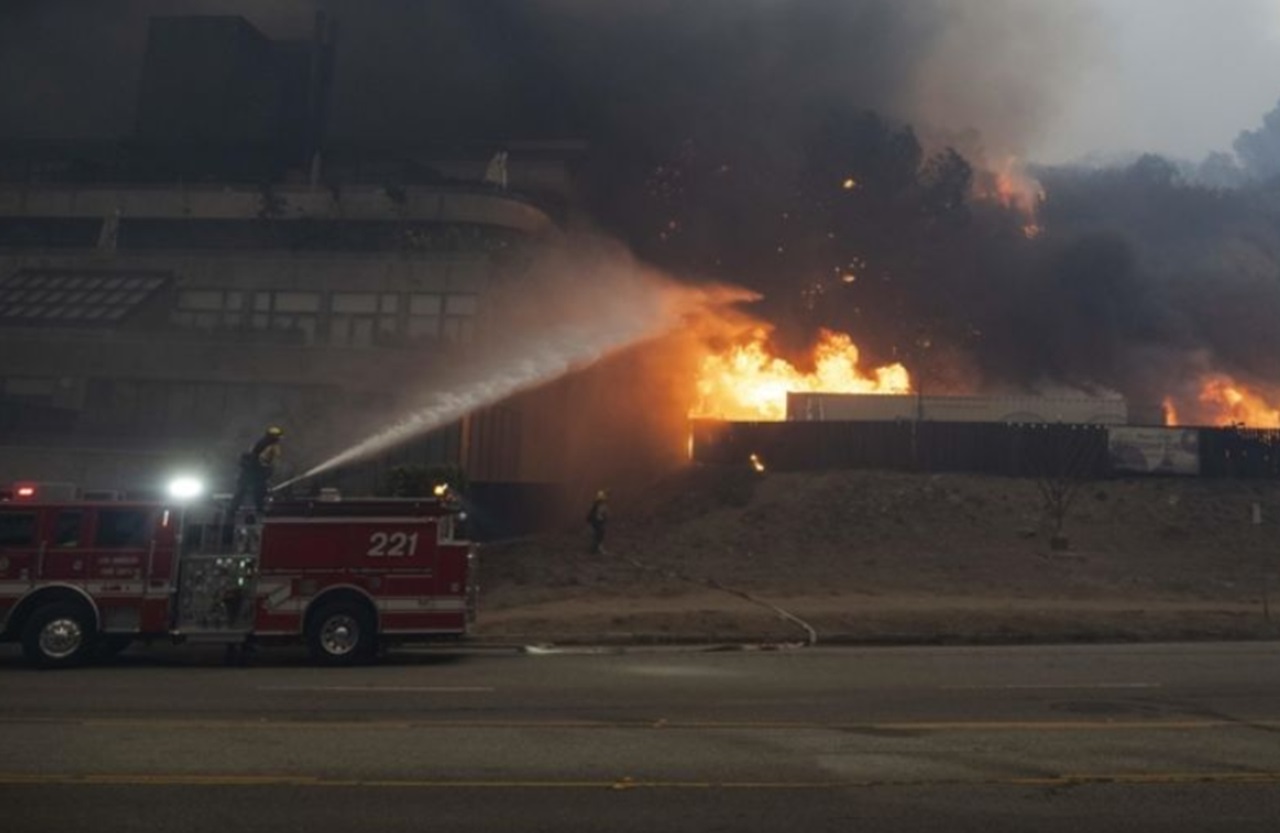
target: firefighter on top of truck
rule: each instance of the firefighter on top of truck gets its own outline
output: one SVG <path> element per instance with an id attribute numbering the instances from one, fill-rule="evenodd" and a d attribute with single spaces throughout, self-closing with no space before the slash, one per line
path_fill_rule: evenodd
<path id="1" fill-rule="evenodd" d="M 275 464 L 281 453 L 280 442 L 284 434 L 283 429 L 271 425 L 255 443 L 250 450 L 240 455 L 236 489 L 229 508 L 228 517 L 233 523 L 240 508 L 246 498 L 251 499 L 258 515 L 264 515 L 269 482 L 274 473 Z M 253 523 L 257 518 L 250 518 L 249 522 Z"/>

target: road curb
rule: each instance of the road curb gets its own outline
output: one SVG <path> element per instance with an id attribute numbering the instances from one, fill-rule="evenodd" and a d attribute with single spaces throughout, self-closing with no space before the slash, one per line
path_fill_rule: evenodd
<path id="1" fill-rule="evenodd" d="M 1227 634 L 1210 632 L 1172 632 L 1142 636 L 1098 633 L 1060 634 L 921 635 L 917 634 L 822 634 L 819 647 L 934 647 L 1123 644 L 1144 644 L 1214 642 L 1232 642 L 1247 643 L 1280 641 L 1276 634 L 1258 633 Z M 775 636 L 743 636 L 716 638 L 705 635 L 609 634 L 597 636 L 547 633 L 507 637 L 497 640 L 480 639 L 453 646 L 459 650 L 492 650 L 526 654 L 553 653 L 557 649 L 644 649 L 663 648 L 707 652 L 757 651 L 787 651 L 810 647 L 803 641 L 779 639 Z"/>

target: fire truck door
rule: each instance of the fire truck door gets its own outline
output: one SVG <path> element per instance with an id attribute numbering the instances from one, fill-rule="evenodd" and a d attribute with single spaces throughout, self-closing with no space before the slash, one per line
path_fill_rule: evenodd
<path id="1" fill-rule="evenodd" d="M 80 545 L 58 555 L 99 601 L 102 610 L 104 631 L 131 632 L 161 628 L 165 619 L 163 611 L 168 606 L 167 589 L 173 548 L 171 536 L 166 536 L 164 513 L 152 507 L 121 506 L 96 508 L 91 529 L 84 530 Z M 148 606 L 148 595 L 154 600 Z"/>
<path id="2" fill-rule="evenodd" d="M 82 508 L 60 508 L 47 510 L 41 538 L 43 550 L 40 579 L 50 581 L 63 582 L 84 586 L 89 572 L 86 568 L 85 528 L 86 524 L 86 511 Z"/>
<path id="3" fill-rule="evenodd" d="M 8 605 L 17 601 L 34 582 L 40 567 L 42 541 L 39 526 L 41 512 L 33 507 L 12 506 L 0 508 L 0 622 L 3 622 Z"/>

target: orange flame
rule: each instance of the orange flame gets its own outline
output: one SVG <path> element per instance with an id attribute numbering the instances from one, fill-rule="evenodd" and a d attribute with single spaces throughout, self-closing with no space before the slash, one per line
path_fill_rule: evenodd
<path id="1" fill-rule="evenodd" d="M 749 342 L 734 346 L 722 353 L 709 355 L 702 360 L 697 383 L 698 401 L 689 416 L 696 418 L 765 421 L 780 421 L 786 419 L 786 394 L 791 392 L 876 393 L 909 393 L 911 388 L 909 374 L 901 364 L 892 364 L 866 372 L 859 368 L 859 351 L 849 335 L 823 330 L 813 352 L 814 372 L 804 374 L 786 361 L 771 355 L 766 345 L 767 333 L 762 328 L 752 331 Z"/>
<path id="2" fill-rule="evenodd" d="M 1191 425 L 1217 426 L 1232 425 L 1253 428 L 1280 428 L 1280 408 L 1272 403 L 1278 398 L 1272 393 L 1247 386 L 1224 374 L 1215 373 L 1202 376 L 1192 394 L 1184 396 L 1166 396 L 1163 402 L 1166 425 L 1172 427 Z"/>
<path id="3" fill-rule="evenodd" d="M 1260 393 L 1247 387 L 1224 375 L 1215 375 L 1206 379 L 1199 394 L 1199 400 L 1211 424 L 1225 424 L 1240 425 L 1255 428 L 1280 428 L 1280 408 L 1275 407 Z"/>
<path id="4" fill-rule="evenodd" d="M 995 201 L 1004 207 L 1018 211 L 1024 217 L 1023 234 L 1030 240 L 1038 237 L 1045 231 L 1038 220 L 1038 210 L 1045 197 L 1043 186 L 1025 171 L 1018 157 L 1009 156 L 989 170 L 985 178 L 980 178 L 976 191 L 978 198 Z"/>
<path id="5" fill-rule="evenodd" d="M 1021 161 L 1015 157 L 1008 157 L 992 172 L 994 179 L 995 198 L 1007 207 L 1016 209 L 1029 216 L 1034 217 L 1039 206 L 1046 196 L 1041 184 L 1023 169 Z"/>

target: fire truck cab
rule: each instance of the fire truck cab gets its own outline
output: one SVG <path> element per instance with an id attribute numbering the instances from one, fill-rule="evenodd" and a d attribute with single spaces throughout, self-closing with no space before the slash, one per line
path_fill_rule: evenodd
<path id="1" fill-rule="evenodd" d="M 474 547 L 457 535 L 460 508 L 452 499 L 319 499 L 272 503 L 259 526 L 224 525 L 220 505 L 68 499 L 61 492 L 47 497 L 38 487 L 22 486 L 0 501 L 0 640 L 20 641 L 25 658 L 36 667 L 58 667 L 82 663 L 97 653 L 119 651 L 136 640 L 221 643 L 236 647 L 258 642 L 305 641 L 314 660 L 328 664 L 350 664 L 369 659 L 387 642 L 462 637 L 474 619 L 477 592 Z"/>

